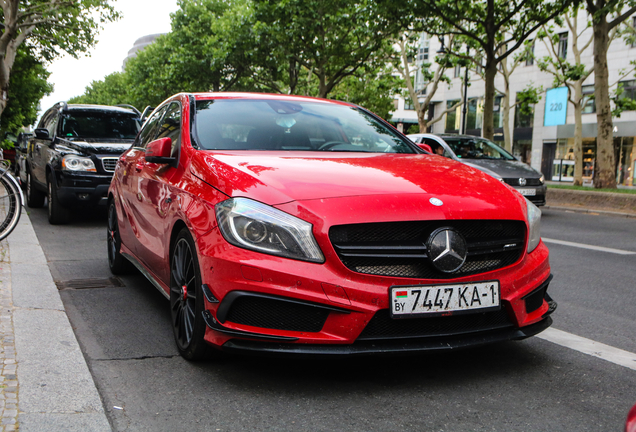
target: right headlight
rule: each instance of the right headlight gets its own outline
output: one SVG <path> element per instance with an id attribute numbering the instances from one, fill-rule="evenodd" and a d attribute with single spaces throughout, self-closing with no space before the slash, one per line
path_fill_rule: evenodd
<path id="1" fill-rule="evenodd" d="M 529 233 L 527 251 L 529 253 L 533 251 L 538 245 L 541 239 L 540 230 L 541 210 L 531 202 L 526 199 L 527 209 L 527 217 L 528 221 Z"/>
<path id="2" fill-rule="evenodd" d="M 87 157 L 83 157 L 75 155 L 65 155 L 62 160 L 62 169 L 69 171 L 77 171 L 96 172 L 96 168 L 92 160 Z"/>
<path id="3" fill-rule="evenodd" d="M 312 225 L 307 222 L 275 208 L 247 198 L 232 198 L 217 204 L 215 209 L 219 227 L 224 238 L 233 245 L 263 253 L 294 259 L 319 263 L 324 262 L 324 257 L 312 234 Z"/>

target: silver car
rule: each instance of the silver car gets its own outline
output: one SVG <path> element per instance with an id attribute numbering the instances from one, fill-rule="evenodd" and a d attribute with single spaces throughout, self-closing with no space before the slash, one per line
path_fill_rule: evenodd
<path id="1" fill-rule="evenodd" d="M 537 206 L 545 205 L 546 188 L 543 174 L 526 164 L 518 160 L 512 155 L 496 144 L 484 138 L 467 135 L 445 134 L 436 135 L 432 134 L 412 134 L 407 137 L 417 144 L 425 144 L 431 147 L 433 153 L 450 158 L 481 170 L 501 180 L 514 188 Z"/>

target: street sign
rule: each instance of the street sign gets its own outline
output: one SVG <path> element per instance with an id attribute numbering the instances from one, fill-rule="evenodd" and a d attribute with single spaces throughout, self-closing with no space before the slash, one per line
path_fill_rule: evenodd
<path id="1" fill-rule="evenodd" d="M 560 87 L 558 88 L 551 89 L 546 92 L 545 112 L 544 119 L 544 126 L 551 126 L 564 125 L 566 122 L 568 99 L 568 87 Z"/>

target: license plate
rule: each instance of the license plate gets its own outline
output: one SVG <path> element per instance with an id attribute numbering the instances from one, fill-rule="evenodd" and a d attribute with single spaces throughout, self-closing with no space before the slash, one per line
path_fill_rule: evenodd
<path id="1" fill-rule="evenodd" d="M 535 196 L 536 194 L 536 189 L 515 189 L 524 196 Z"/>
<path id="2" fill-rule="evenodd" d="M 390 288 L 390 310 L 392 318 L 408 318 L 420 316 L 426 316 L 467 313 L 476 311 L 483 312 L 489 310 L 495 310 L 500 308 L 500 293 L 498 281 L 457 284 L 422 286 L 398 286 Z"/>

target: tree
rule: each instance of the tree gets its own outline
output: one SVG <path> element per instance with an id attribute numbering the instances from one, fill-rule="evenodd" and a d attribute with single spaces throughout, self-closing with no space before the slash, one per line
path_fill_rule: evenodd
<path id="1" fill-rule="evenodd" d="M 392 71 L 390 65 L 375 71 L 375 75 L 371 74 L 365 74 L 349 76 L 343 80 L 334 88 L 330 94 L 331 98 L 360 105 L 381 117 L 386 119 L 394 108 L 394 100 L 393 95 L 397 93 L 403 86 L 403 81 L 397 77 L 392 75 Z"/>
<path id="2" fill-rule="evenodd" d="M 326 98 L 339 83 L 348 77 L 356 75 L 361 69 L 368 74 L 383 66 L 392 48 L 390 42 L 398 33 L 403 23 L 384 14 L 374 0 L 361 0 L 354 2 L 343 0 L 271 0 L 255 2 L 255 18 L 259 35 L 271 45 L 279 48 L 270 54 L 276 56 L 277 64 L 289 69 L 288 80 L 292 93 L 302 68 L 318 80 L 318 87 L 316 96 Z"/>
<path id="3" fill-rule="evenodd" d="M 462 85 L 460 101 L 442 112 L 435 118 L 428 118 L 428 109 L 441 83 L 450 84 L 450 79 L 444 74 L 447 69 L 454 66 L 458 60 L 446 55 L 439 56 L 435 59 L 437 67 L 432 68 L 432 63 L 423 62 L 412 68 L 410 59 L 415 58 L 414 48 L 419 32 L 410 31 L 403 34 L 396 42 L 399 49 L 397 53 L 399 57 L 395 63 L 395 67 L 402 77 L 407 88 L 408 96 L 413 103 L 418 119 L 419 133 L 426 133 L 429 126 L 443 119 L 445 114 L 455 110 L 462 102 L 464 89 Z M 417 90 L 415 81 L 419 72 L 422 78 L 422 87 Z M 449 41 L 449 45 L 454 45 L 452 36 Z"/>
<path id="4" fill-rule="evenodd" d="M 575 162 L 574 185 L 581 185 L 583 172 L 582 125 L 582 111 L 587 98 L 584 97 L 582 88 L 584 81 L 593 73 L 593 67 L 587 67 L 582 61 L 582 55 L 589 47 L 594 39 L 592 34 L 584 38 L 583 33 L 591 26 L 587 26 L 579 32 L 578 25 L 578 14 L 580 10 L 580 6 L 574 6 L 564 15 L 564 20 L 571 35 L 572 45 L 572 53 L 575 63 L 571 63 L 561 56 L 558 50 L 559 42 L 559 33 L 551 26 L 543 27 L 538 36 L 544 43 L 550 55 L 538 60 L 538 65 L 541 70 L 554 76 L 554 87 L 568 86 L 568 102 L 574 106 L 575 119 L 574 140 L 574 158 Z"/>
<path id="5" fill-rule="evenodd" d="M 461 38 L 471 47 L 476 49 L 483 55 L 485 88 L 482 136 L 492 140 L 494 135 L 494 116 L 495 78 L 499 64 L 523 45 L 524 41 L 542 25 L 556 17 L 570 4 L 572 0 L 482 0 L 478 1 L 468 0 L 413 0 L 407 3 L 422 19 L 422 23 L 430 34 L 451 34 Z M 453 51 L 454 55 L 472 60 L 468 55 Z"/>
<path id="6" fill-rule="evenodd" d="M 0 38 L 0 116 L 7 105 L 11 74 L 19 48 L 26 43 L 39 58 L 50 61 L 63 51 L 75 57 L 86 51 L 94 44 L 96 32 L 102 22 L 114 20 L 119 16 L 105 0 L 32 0 L 23 2 L 19 0 L 2 0 L 2 14 L 3 26 Z"/>
<path id="7" fill-rule="evenodd" d="M 130 103 L 129 88 L 126 75 L 121 72 L 115 72 L 105 77 L 102 81 L 93 81 L 86 87 L 83 95 L 74 97 L 69 99 L 67 103 L 88 104 L 115 105 L 120 104 L 126 104 Z"/>
<path id="8" fill-rule="evenodd" d="M 609 81 L 609 74 L 607 60 L 607 52 L 611 41 L 610 34 L 619 25 L 636 12 L 636 5 L 634 0 L 586 0 L 586 10 L 592 16 L 593 40 L 593 51 L 595 84 L 595 95 L 597 118 L 597 140 L 596 167 L 594 173 L 594 188 L 616 188 L 615 162 L 614 151 L 612 112 L 610 104 Z"/>
<path id="9" fill-rule="evenodd" d="M 502 120 L 504 140 L 504 148 L 512 153 L 513 139 L 513 134 L 510 127 L 511 113 L 513 109 L 518 110 L 520 114 L 531 114 L 533 106 L 538 103 L 540 99 L 540 95 L 543 91 L 543 87 L 536 87 L 530 82 L 521 92 L 517 92 L 515 99 L 515 103 L 511 103 L 511 91 L 510 86 L 512 75 L 518 66 L 530 56 L 533 49 L 534 41 L 526 41 L 524 48 L 521 52 L 503 59 L 498 65 L 497 72 L 503 79 L 502 85 L 499 86 L 495 85 L 495 92 L 501 96 L 500 111 L 502 115 Z M 480 61 L 473 65 L 473 72 L 485 80 L 485 76 L 484 69 L 480 67 Z M 503 46 L 503 51 L 507 48 Z"/>
<path id="10" fill-rule="evenodd" d="M 39 101 L 43 96 L 52 93 L 53 87 L 47 80 L 50 74 L 45 68 L 41 61 L 37 60 L 29 48 L 24 45 L 18 49 L 13 67 L 13 73 L 10 79 L 7 102 L 0 121 L 0 131 L 17 135 L 23 127 L 34 123 L 37 118 Z"/>

